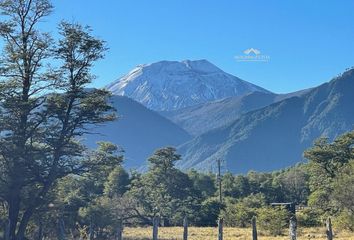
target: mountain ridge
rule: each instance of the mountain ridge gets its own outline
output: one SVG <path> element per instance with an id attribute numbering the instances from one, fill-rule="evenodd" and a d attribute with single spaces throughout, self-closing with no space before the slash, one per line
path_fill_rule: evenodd
<path id="1" fill-rule="evenodd" d="M 94 128 L 93 132 L 99 133 L 99 137 L 97 134 L 90 135 L 86 135 L 84 141 L 91 148 L 96 148 L 96 141 L 109 141 L 121 147 L 124 151 L 124 165 L 129 168 L 139 168 L 145 164 L 146 160 L 157 148 L 161 148 L 167 146 L 172 146 L 176 147 L 190 139 L 192 137 L 181 128 L 169 120 L 130 98 L 122 96 L 112 96 L 110 100 L 112 104 L 117 110 L 118 119 L 116 120 Z"/>
<path id="2" fill-rule="evenodd" d="M 234 121 L 244 113 L 258 109 L 293 96 L 299 96 L 311 90 L 309 89 L 305 89 L 297 92 L 285 94 L 280 94 L 260 92 L 252 92 L 241 96 L 225 98 L 176 110 L 159 112 L 161 114 L 184 129 L 192 135 L 196 136 L 218 127 L 229 124 Z"/>
<path id="3" fill-rule="evenodd" d="M 354 123 L 354 110 L 352 106 L 354 102 L 354 70 L 349 70 L 338 77 L 317 87 L 313 88 L 303 95 L 291 97 L 264 107 L 244 114 L 231 124 L 215 129 L 196 137 L 178 148 L 184 159 L 179 166 L 184 169 L 193 168 L 200 170 L 208 171 L 217 158 L 225 159 L 229 170 L 233 172 L 243 173 L 250 170 L 269 171 L 289 166 L 303 160 L 302 152 L 313 143 L 314 139 L 324 135 L 332 139 L 342 133 L 353 129 Z"/>

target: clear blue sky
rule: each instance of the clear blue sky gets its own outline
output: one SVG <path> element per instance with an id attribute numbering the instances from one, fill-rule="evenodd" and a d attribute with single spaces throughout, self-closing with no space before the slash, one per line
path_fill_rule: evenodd
<path id="1" fill-rule="evenodd" d="M 132 69 L 136 64 L 149 63 L 162 60 L 207 59 L 229 73 L 275 92 L 290 92 L 314 86 L 329 80 L 349 67 L 354 66 L 354 1 L 348 0 L 334 1 L 315 0 L 279 1 L 192 0 L 54 0 L 55 12 L 48 20 L 47 27 L 51 28 L 62 19 L 71 20 L 92 26 L 96 35 L 107 41 L 110 49 L 105 59 L 96 66 L 94 71 L 98 78 L 94 85 L 101 87 Z M 249 48 L 255 48 L 270 56 L 270 62 L 237 62 L 234 57 Z"/>

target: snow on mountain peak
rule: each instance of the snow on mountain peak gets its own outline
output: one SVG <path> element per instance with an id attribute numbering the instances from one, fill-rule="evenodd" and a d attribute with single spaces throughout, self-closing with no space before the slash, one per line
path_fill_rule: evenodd
<path id="1" fill-rule="evenodd" d="M 192 70 L 207 73 L 223 71 L 208 61 L 204 59 L 201 60 L 194 60 L 196 61 L 186 60 L 182 61 L 182 63 L 186 65 L 186 67 L 190 68 Z"/>
<path id="2" fill-rule="evenodd" d="M 245 94 L 254 91 L 258 91 L 267 92 L 267 90 L 244 81 L 230 74 L 224 72 L 213 64 L 206 60 L 185 60 L 180 62 L 176 61 L 160 61 L 155 63 L 139 65 L 125 75 L 106 87 L 109 90 L 115 95 L 121 95 L 130 97 L 151 109 L 159 111 L 173 110 L 231 96 L 236 96 Z"/>

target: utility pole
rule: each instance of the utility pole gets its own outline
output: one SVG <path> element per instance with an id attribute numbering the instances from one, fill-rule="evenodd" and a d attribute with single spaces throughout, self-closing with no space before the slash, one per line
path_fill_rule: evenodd
<path id="1" fill-rule="evenodd" d="M 218 166 L 218 177 L 217 181 L 218 179 L 219 191 L 219 196 L 220 206 L 222 203 L 222 185 L 221 170 L 221 159 L 219 159 L 217 160 Z"/>
<path id="2" fill-rule="evenodd" d="M 217 178 L 219 187 L 219 195 L 220 209 L 221 211 L 222 205 L 222 185 L 221 168 L 221 159 L 219 159 L 217 160 L 218 168 L 218 174 Z M 223 240 L 223 218 L 220 218 L 218 221 L 218 240 Z"/>

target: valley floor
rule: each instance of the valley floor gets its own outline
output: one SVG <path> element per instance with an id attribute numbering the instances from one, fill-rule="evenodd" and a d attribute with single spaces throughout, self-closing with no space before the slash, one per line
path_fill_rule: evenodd
<path id="1" fill-rule="evenodd" d="M 205 227 L 206 228 L 190 227 L 189 230 L 189 240 L 213 240 L 217 239 L 217 228 Z M 125 240 L 147 240 L 151 239 L 152 232 L 152 228 L 130 228 L 126 227 L 123 236 Z M 251 232 L 253 231 L 249 228 L 224 228 L 224 240 L 248 240 L 252 239 Z M 302 228 L 298 230 L 298 240 L 307 240 L 311 239 L 324 240 L 326 239 L 325 228 Z M 178 240 L 182 239 L 183 231 L 183 227 L 165 227 L 163 228 L 159 228 L 159 240 Z M 288 240 L 289 238 L 285 229 L 284 231 L 284 235 L 275 237 L 267 234 L 259 230 L 258 237 L 259 240 Z M 335 240 L 354 240 L 354 233 L 345 231 L 337 232 L 334 231 L 335 236 L 334 237 Z"/>

